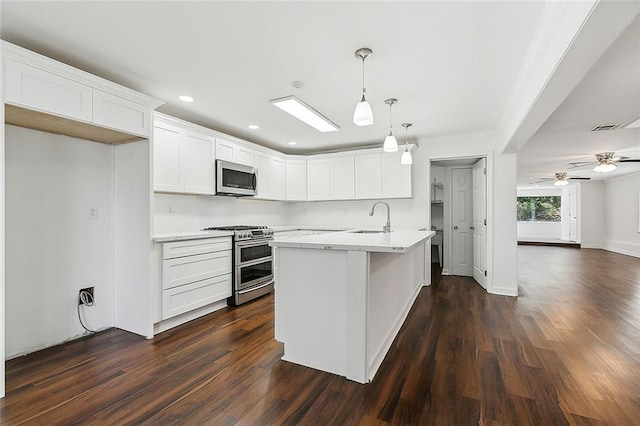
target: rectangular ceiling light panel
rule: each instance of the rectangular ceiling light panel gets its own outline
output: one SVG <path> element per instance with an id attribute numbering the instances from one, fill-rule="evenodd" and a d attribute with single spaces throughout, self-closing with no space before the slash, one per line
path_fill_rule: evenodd
<path id="1" fill-rule="evenodd" d="M 288 113 L 321 132 L 330 132 L 339 130 L 338 126 L 330 120 L 310 106 L 295 96 L 291 95 L 286 97 L 271 100 L 270 102 L 277 107 Z"/>

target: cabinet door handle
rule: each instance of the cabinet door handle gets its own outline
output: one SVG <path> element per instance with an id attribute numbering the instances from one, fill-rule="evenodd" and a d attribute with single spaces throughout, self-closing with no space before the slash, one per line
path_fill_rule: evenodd
<path id="1" fill-rule="evenodd" d="M 457 225 L 453 227 L 454 230 L 458 230 L 458 226 Z"/>

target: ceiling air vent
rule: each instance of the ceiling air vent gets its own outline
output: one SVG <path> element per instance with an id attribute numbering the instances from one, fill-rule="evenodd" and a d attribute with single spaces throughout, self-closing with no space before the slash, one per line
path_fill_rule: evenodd
<path id="1" fill-rule="evenodd" d="M 591 129 L 592 132 L 599 131 L 607 131 L 616 129 L 622 125 L 622 123 L 619 123 L 615 124 L 611 124 L 599 125 Z"/>

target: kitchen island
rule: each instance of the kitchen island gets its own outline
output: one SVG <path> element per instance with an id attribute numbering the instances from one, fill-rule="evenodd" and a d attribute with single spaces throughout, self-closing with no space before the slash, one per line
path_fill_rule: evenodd
<path id="1" fill-rule="evenodd" d="M 426 245 L 435 232 L 429 231 L 394 230 L 388 233 L 365 231 L 350 231 L 277 239 L 270 243 L 275 249 L 275 338 L 284 344 L 284 360 L 343 376 L 360 383 L 366 383 L 372 380 L 403 323 L 420 289 L 426 282 Z"/>

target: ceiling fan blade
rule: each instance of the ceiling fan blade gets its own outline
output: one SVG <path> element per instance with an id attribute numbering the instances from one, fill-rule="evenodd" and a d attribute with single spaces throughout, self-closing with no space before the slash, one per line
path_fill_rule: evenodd
<path id="1" fill-rule="evenodd" d="M 556 180 L 553 178 L 543 178 L 541 179 L 536 181 L 530 182 L 533 184 L 549 182 Z"/>
<path id="2" fill-rule="evenodd" d="M 591 178 L 587 177 L 569 177 L 566 179 L 573 180 L 591 180 Z"/>
<path id="3" fill-rule="evenodd" d="M 640 159 L 634 159 L 629 158 L 625 159 L 621 159 L 617 162 L 640 162 Z"/>
<path id="4" fill-rule="evenodd" d="M 590 166 L 598 163 L 592 162 L 570 162 L 570 169 L 574 168 Z"/>

